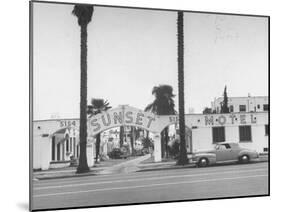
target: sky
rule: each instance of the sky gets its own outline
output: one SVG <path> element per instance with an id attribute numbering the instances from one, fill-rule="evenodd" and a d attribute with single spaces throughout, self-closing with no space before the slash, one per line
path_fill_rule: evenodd
<path id="1" fill-rule="evenodd" d="M 88 102 L 93 98 L 102 98 L 108 100 L 111 106 L 128 105 L 138 108 L 143 109 L 155 99 L 152 93 L 152 88 L 161 84 L 167 84 L 174 87 L 176 110 L 178 106 L 177 55 L 177 25 L 176 27 L 177 13 L 172 11 L 164 11 L 100 7 L 95 7 L 92 19 L 88 26 Z M 215 97 L 222 96 L 225 84 L 227 86 L 228 96 L 245 96 L 249 93 L 253 96 L 268 96 L 268 27 L 266 18 L 257 17 L 209 14 L 184 12 L 184 34 L 185 56 L 184 60 L 185 90 L 185 112 L 188 113 L 192 108 L 195 113 L 201 113 L 205 107 L 210 106 Z M 34 120 L 47 119 L 52 117 L 69 118 L 79 118 L 80 90 L 80 30 L 76 18 L 71 13 L 74 5 L 42 3 L 34 3 L 33 48 L 33 94 Z"/>

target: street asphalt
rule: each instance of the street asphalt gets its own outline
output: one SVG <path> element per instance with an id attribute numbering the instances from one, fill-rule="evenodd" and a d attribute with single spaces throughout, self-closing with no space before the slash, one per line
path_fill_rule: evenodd
<path id="1" fill-rule="evenodd" d="M 212 198 L 230 197 L 260 195 L 268 195 L 269 190 L 268 183 L 268 162 L 261 163 L 239 164 L 214 166 L 205 168 L 190 168 L 176 169 L 160 170 L 122 174 L 118 174 L 96 175 L 72 178 L 56 179 L 34 181 L 33 186 L 33 209 L 44 209 L 61 208 L 85 206 L 96 206 L 122 204 L 153 202 L 180 200 L 188 200 Z"/>

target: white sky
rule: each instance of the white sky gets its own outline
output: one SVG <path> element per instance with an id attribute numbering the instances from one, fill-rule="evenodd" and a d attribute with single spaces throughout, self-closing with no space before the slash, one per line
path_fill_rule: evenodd
<path id="1" fill-rule="evenodd" d="M 127 104 L 142 109 L 155 98 L 150 94 L 154 85 L 167 84 L 173 86 L 175 95 L 177 95 L 177 65 L 176 12 L 100 7 L 95 7 L 92 21 L 88 26 L 88 102 L 92 97 L 107 99 L 113 107 L 123 104 Z M 188 113 L 188 108 L 194 108 L 195 112 L 201 113 L 205 106 L 209 106 L 214 97 L 222 96 L 224 85 L 228 85 L 228 96 L 263 95 L 268 95 L 268 55 L 267 18 L 193 13 L 184 13 L 185 53 L 185 112 Z M 77 23 L 77 18 L 71 15 L 72 5 L 40 3 L 34 3 L 34 119 L 48 119 L 54 114 L 58 114 L 62 118 L 79 118 L 80 89 L 80 30 Z M 178 95 L 175 99 L 177 108 Z"/>

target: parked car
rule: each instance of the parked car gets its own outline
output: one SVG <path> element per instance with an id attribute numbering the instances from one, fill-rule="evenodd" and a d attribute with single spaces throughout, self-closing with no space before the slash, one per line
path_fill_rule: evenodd
<path id="1" fill-rule="evenodd" d="M 134 149 L 134 151 L 133 155 L 136 156 L 142 156 L 149 153 L 149 152 L 148 148 L 143 148 L 141 149 Z"/>
<path id="2" fill-rule="evenodd" d="M 230 142 L 222 142 L 215 145 L 213 150 L 209 151 L 205 151 L 199 152 L 192 154 L 191 159 L 191 161 L 195 163 L 200 167 L 204 167 L 213 164 L 223 162 L 227 162 L 236 161 L 242 163 L 246 163 L 250 161 L 259 157 L 259 155 L 256 151 L 247 149 L 245 148 L 241 148 L 238 143 Z"/>
<path id="3" fill-rule="evenodd" d="M 129 155 L 129 154 L 127 150 L 125 150 L 127 149 L 122 147 L 121 149 L 119 148 L 114 148 L 109 154 L 108 152 L 108 156 L 112 159 L 119 159 L 123 158 L 125 159 L 130 156 Z"/>

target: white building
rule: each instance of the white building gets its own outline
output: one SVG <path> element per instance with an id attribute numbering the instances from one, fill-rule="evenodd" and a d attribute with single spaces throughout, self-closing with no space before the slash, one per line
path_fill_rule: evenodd
<path id="1" fill-rule="evenodd" d="M 187 146 L 188 152 L 194 152 L 211 149 L 216 143 L 225 141 L 238 142 L 240 146 L 258 151 L 259 153 L 268 152 L 269 120 L 268 111 L 258 112 L 241 112 L 235 112 L 223 114 L 189 114 L 185 115 L 186 128 L 188 129 L 187 138 Z M 79 158 L 79 119 L 58 119 L 56 120 L 42 120 L 33 122 L 33 169 L 47 169 L 70 165 L 70 157 Z M 99 130 L 103 139 L 101 145 L 102 151 L 106 153 L 119 144 L 119 132 L 113 128 L 104 128 L 108 131 Z M 160 116 L 154 117 L 150 113 L 149 119 L 154 125 L 149 125 L 161 130 L 165 127 L 176 123 L 178 118 L 176 115 L 166 116 Z M 89 136 L 87 144 L 87 158 L 89 167 L 94 165 L 95 150 L 94 139 Z M 138 115 L 136 121 L 143 126 L 148 126 L 144 121 L 144 116 L 142 111 L 128 107 L 129 115 L 134 110 Z M 161 160 L 160 139 L 155 136 L 155 153 L 159 156 L 158 161 Z M 255 102 L 255 105 L 266 103 L 260 100 Z M 131 119 L 132 115 L 127 117 Z M 152 128 L 146 128 L 147 131 Z M 130 128 L 125 129 L 127 132 Z M 157 134 L 160 135 L 160 130 Z M 118 108 L 114 110 L 118 111 Z"/>
<path id="2" fill-rule="evenodd" d="M 254 97 L 249 96 L 247 97 L 228 97 L 228 105 L 230 112 L 258 112 L 267 111 L 269 110 L 268 101 L 268 97 L 266 96 L 252 96 Z M 214 110 L 216 113 L 220 113 L 221 109 L 221 104 L 223 101 L 223 97 L 218 97 L 220 98 L 215 98 L 213 102 L 211 102 L 211 106 L 213 112 Z"/>
<path id="3" fill-rule="evenodd" d="M 269 133 L 268 112 L 237 112 L 239 113 L 216 114 L 192 114 L 186 115 L 185 120 L 186 124 L 192 131 L 192 151 L 194 152 L 212 149 L 213 145 L 219 142 L 228 141 L 237 142 L 242 147 L 243 147 L 255 150 L 260 153 L 268 152 L 268 137 Z"/>
<path id="4" fill-rule="evenodd" d="M 57 168 L 67 166 L 69 166 L 71 157 L 78 158 L 79 156 L 79 119 L 52 119 L 48 120 L 33 121 L 33 143 L 32 147 L 33 153 L 33 169 L 40 169 L 45 170 L 51 168 Z M 93 156 L 94 152 L 93 145 L 93 139 L 88 139 L 87 146 L 87 151 L 88 161 L 89 165 L 93 165 Z"/>

